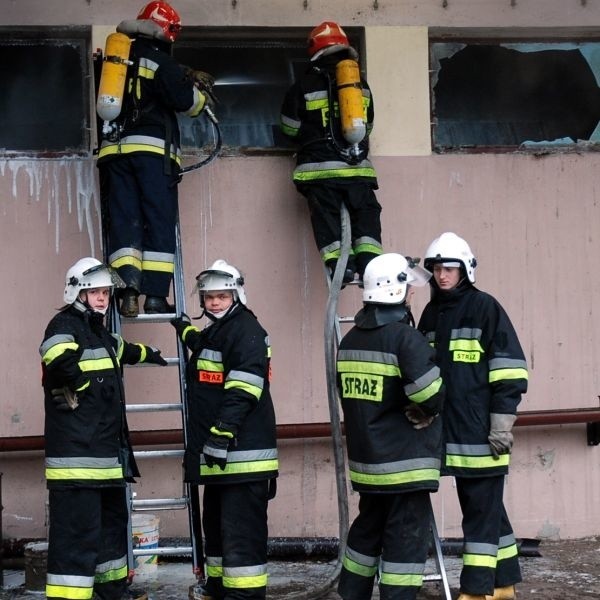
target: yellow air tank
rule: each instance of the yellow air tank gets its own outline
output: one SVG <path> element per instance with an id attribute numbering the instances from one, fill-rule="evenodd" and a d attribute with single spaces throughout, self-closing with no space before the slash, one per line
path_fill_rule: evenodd
<path id="1" fill-rule="evenodd" d="M 345 140 L 350 144 L 355 145 L 362 141 L 366 134 L 366 125 L 363 104 L 363 98 L 359 67 L 358 63 L 354 60 L 350 59 L 346 59 L 339 62 L 336 66 L 336 80 L 342 132 Z"/>
<path id="2" fill-rule="evenodd" d="M 106 40 L 105 53 L 101 74 L 96 108 L 98 116 L 105 121 L 105 127 L 109 121 L 116 119 L 121 112 L 127 72 L 127 65 L 131 64 L 129 59 L 131 40 L 126 34 L 116 32 L 109 35 Z"/>

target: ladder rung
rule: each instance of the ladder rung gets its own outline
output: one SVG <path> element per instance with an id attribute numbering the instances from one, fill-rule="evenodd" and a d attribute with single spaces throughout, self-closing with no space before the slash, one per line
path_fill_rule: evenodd
<path id="1" fill-rule="evenodd" d="M 443 580 L 443 577 L 439 574 L 425 574 L 427 575 L 423 575 L 423 581 L 426 582 L 439 581 Z"/>
<path id="2" fill-rule="evenodd" d="M 179 508 L 186 508 L 188 504 L 188 497 L 180 497 L 178 498 L 154 499 L 134 499 L 132 502 L 132 506 L 134 510 L 140 510 L 161 509 L 165 510 Z"/>
<path id="3" fill-rule="evenodd" d="M 155 555 L 168 556 L 187 555 L 192 553 L 192 546 L 172 547 L 159 547 L 161 546 L 153 548 L 133 548 L 133 556 L 142 556 Z"/>
<path id="4" fill-rule="evenodd" d="M 340 323 L 354 323 L 354 317 L 350 316 L 339 316 L 337 318 Z"/>
<path id="5" fill-rule="evenodd" d="M 153 403 L 151 404 L 130 404 L 126 405 L 126 413 L 143 412 L 153 412 L 176 411 L 182 411 L 182 403 Z"/>
<path id="6" fill-rule="evenodd" d="M 134 456 L 137 458 L 152 458 L 175 457 L 180 457 L 184 455 L 184 450 L 146 450 L 148 451 L 141 450 L 143 451 L 134 451 Z"/>
<path id="7" fill-rule="evenodd" d="M 136 317 L 125 317 L 121 316 L 121 321 L 127 323 L 135 323 L 150 322 L 157 323 L 168 322 L 177 316 L 175 313 L 159 313 L 157 314 L 141 314 Z"/>
<path id="8" fill-rule="evenodd" d="M 160 366 L 153 363 L 149 363 L 141 362 L 143 363 L 138 363 L 131 365 L 125 365 L 129 368 L 147 368 Z M 175 365 L 179 366 L 181 360 L 177 357 L 163 357 L 167 364 L 166 366 L 171 366 Z"/>

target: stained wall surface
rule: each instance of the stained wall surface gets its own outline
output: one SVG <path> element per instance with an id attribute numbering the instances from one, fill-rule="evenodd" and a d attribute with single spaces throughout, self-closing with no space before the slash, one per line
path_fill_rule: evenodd
<path id="1" fill-rule="evenodd" d="M 594 266 L 600 247 L 600 219 L 596 175 L 600 160 L 597 153 L 432 154 L 429 137 L 429 88 L 427 40 L 430 27 L 494 27 L 515 32 L 524 27 L 581 28 L 600 19 L 600 9 L 574 1 L 552 0 L 510 3 L 490 0 L 408 3 L 342 1 L 282 3 L 272 0 L 195 2 L 183 0 L 176 4 L 187 24 L 309 26 L 331 17 L 345 24 L 366 26 L 369 79 L 376 99 L 377 114 L 373 143 L 373 160 L 379 175 L 384 249 L 421 256 L 431 239 L 447 229 L 467 237 L 478 259 L 478 285 L 500 299 L 518 331 L 530 368 L 530 389 L 520 408 L 527 411 L 598 406 L 598 352 L 600 289 Z M 323 321 L 327 292 L 305 205 L 290 183 L 293 156 L 223 156 L 207 167 L 186 176 L 179 188 L 185 277 L 190 289 L 195 275 L 218 257 L 225 258 L 245 271 L 249 303 L 269 332 L 273 348 L 273 394 L 279 423 L 311 423 L 328 421 L 323 349 Z M 92 159 L 37 160 L 0 158 L 0 226 L 3 341 L 0 351 L 0 438 L 42 435 L 43 425 L 38 347 L 46 324 L 61 303 L 64 272 L 79 256 L 101 253 L 101 234 L 95 165 Z M 576 537 L 600 534 L 600 489 L 599 448 L 586 445 L 585 425 L 517 428 L 512 467 L 506 488 L 506 502 L 518 537 Z M 279 492 L 270 509 L 271 536 L 329 536 L 337 533 L 336 491 L 329 440 L 282 441 Z M 42 537 L 45 533 L 45 496 L 42 455 L 38 452 L 2 452 L 4 537 Z M 120 1 L 20 0 L 5 7 L 0 24 L 79 24 L 108 27 L 125 17 Z M 166 402 L 178 396 L 174 370 L 133 369 L 126 374 L 129 402 Z M 177 460 L 142 461 L 139 497 L 166 497 L 181 484 Z M 460 536 L 460 517 L 451 479 L 433 499 L 441 536 Z M 126 325 L 126 339 L 158 345 L 171 355 L 175 348 L 170 326 Z M 176 416 L 129 418 L 132 429 L 176 428 Z M 177 535 L 186 530 L 183 515 L 161 515 L 161 535 Z M 361 306 L 358 289 L 344 290 L 341 312 L 350 315 Z M 428 298 L 421 289 L 414 308 L 417 316 Z M 196 314 L 195 300 L 189 297 L 188 312 Z M 350 495 L 353 514 L 357 497 Z"/>

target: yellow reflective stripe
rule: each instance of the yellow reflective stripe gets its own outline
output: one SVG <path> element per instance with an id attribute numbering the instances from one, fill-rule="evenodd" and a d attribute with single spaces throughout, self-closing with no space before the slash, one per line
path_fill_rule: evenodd
<path id="1" fill-rule="evenodd" d="M 223 567 L 214 565 L 207 564 L 207 576 L 211 577 L 220 578 L 222 577 L 223 573 Z"/>
<path id="2" fill-rule="evenodd" d="M 60 468 L 46 467 L 45 474 L 47 480 L 103 480 L 122 479 L 123 475 L 121 466 L 103 469 L 79 467 L 75 468 Z"/>
<path id="3" fill-rule="evenodd" d="M 376 175 L 373 167 L 362 167 L 360 168 L 328 169 L 308 171 L 295 172 L 293 176 L 293 181 L 306 181 L 337 177 L 375 177 Z"/>
<path id="4" fill-rule="evenodd" d="M 314 110 L 329 109 L 329 102 L 328 98 L 320 98 L 322 99 L 311 100 L 307 100 L 305 105 L 307 110 Z"/>
<path id="5" fill-rule="evenodd" d="M 141 351 L 139 362 L 144 362 L 146 358 L 147 353 L 146 348 L 146 346 L 140 343 L 136 343 L 135 345 L 139 347 Z"/>
<path id="6" fill-rule="evenodd" d="M 356 254 L 364 252 L 367 252 L 379 255 L 383 253 L 382 248 L 369 243 L 363 243 L 365 244 L 360 244 L 354 247 L 354 253 Z"/>
<path id="7" fill-rule="evenodd" d="M 161 155 L 164 155 L 164 148 L 159 148 L 153 145 L 147 144 L 125 143 L 102 147 L 98 155 L 99 158 L 110 155 L 121 154 L 126 154 L 136 152 L 148 152 Z M 181 163 L 181 158 L 175 154 L 171 152 L 170 155 L 171 160 L 174 160 L 179 166 Z"/>
<path id="8" fill-rule="evenodd" d="M 382 474 L 372 474 L 359 472 L 350 470 L 350 477 L 352 482 L 369 485 L 393 485 L 411 483 L 422 481 L 439 480 L 440 475 L 440 471 L 436 469 L 417 469 L 409 471 L 396 473 Z"/>
<path id="9" fill-rule="evenodd" d="M 485 567 L 495 569 L 497 562 L 496 557 L 487 555 L 469 554 L 464 553 L 462 557 L 464 566 L 479 567 Z"/>
<path id="10" fill-rule="evenodd" d="M 416 403 L 420 403 L 425 401 L 429 399 L 439 392 L 442 384 L 442 379 L 443 378 L 439 377 L 425 388 L 414 394 L 409 395 L 410 400 Z"/>
<path id="11" fill-rule="evenodd" d="M 346 554 L 343 559 L 343 564 L 344 568 L 350 572 L 360 576 L 367 577 L 373 577 L 377 571 L 377 565 L 373 566 L 368 566 L 360 564 L 353 560 L 349 557 Z"/>
<path id="12" fill-rule="evenodd" d="M 261 575 L 245 577 L 233 577 L 223 576 L 222 578 L 223 586 L 227 588 L 241 589 L 248 588 L 257 588 L 267 586 L 268 576 L 266 573 Z"/>
<path id="13" fill-rule="evenodd" d="M 226 464 L 225 470 L 221 470 L 219 466 L 215 465 L 213 467 L 209 467 L 205 464 L 201 464 L 200 471 L 200 475 L 212 475 L 223 476 L 235 474 L 254 473 L 273 471 L 278 470 L 278 459 L 273 459 L 271 460 L 230 463 Z"/>
<path id="14" fill-rule="evenodd" d="M 198 332 L 200 332 L 198 328 L 192 325 L 187 325 L 184 329 L 181 336 L 182 340 L 185 341 L 188 334 L 189 333 L 193 331 Z"/>
<path id="15" fill-rule="evenodd" d="M 218 372 L 223 372 L 224 368 L 223 364 L 205 359 L 198 359 L 197 364 L 197 368 L 198 370 Z"/>
<path id="16" fill-rule="evenodd" d="M 262 388 L 252 385 L 248 383 L 237 380 L 226 380 L 224 387 L 225 390 L 231 389 L 235 389 L 243 391 L 253 396 L 258 400 L 262 393 Z"/>
<path id="17" fill-rule="evenodd" d="M 423 575 L 419 574 L 403 574 L 389 573 L 381 572 L 380 583 L 385 585 L 400 586 L 414 586 L 418 587 L 422 586 L 423 580 Z"/>
<path id="18" fill-rule="evenodd" d="M 127 577 L 128 573 L 128 569 L 127 564 L 119 568 L 111 569 L 103 573 L 96 573 L 95 578 L 95 582 L 100 583 L 104 583 L 112 581 L 116 581 Z"/>
<path id="19" fill-rule="evenodd" d="M 83 360 L 79 361 L 79 366 L 82 372 L 109 370 L 114 369 L 114 364 L 111 358 L 106 357 L 106 358 Z"/>
<path id="20" fill-rule="evenodd" d="M 146 79 L 154 79 L 155 75 L 155 69 L 151 69 L 143 66 L 140 63 L 138 70 L 138 75 Z"/>
<path id="21" fill-rule="evenodd" d="M 397 366 L 381 363 L 376 363 L 340 360 L 337 364 L 337 371 L 340 373 L 356 372 L 357 373 L 374 374 L 388 376 L 401 376 L 400 370 Z"/>
<path id="22" fill-rule="evenodd" d="M 293 137 L 297 136 L 299 132 L 299 128 L 289 126 L 283 123 L 281 123 L 281 129 L 284 134 Z"/>
<path id="23" fill-rule="evenodd" d="M 43 362 L 48 365 L 55 359 L 59 356 L 63 354 L 67 350 L 77 350 L 79 346 L 74 342 L 66 342 L 62 343 L 59 343 L 53 346 L 46 352 L 42 358 Z"/>
<path id="24" fill-rule="evenodd" d="M 483 353 L 484 351 L 478 339 L 459 339 L 455 340 L 451 340 L 449 346 L 450 351 L 456 350 L 468 352 L 479 352 Z"/>
<path id="25" fill-rule="evenodd" d="M 484 456 L 480 456 L 446 455 L 446 466 L 451 467 L 481 469 L 502 466 L 508 466 L 510 462 L 510 454 L 501 454 L 496 460 L 492 455 Z"/>
<path id="26" fill-rule="evenodd" d="M 174 262 L 157 261 L 144 259 L 142 262 L 142 270 L 147 271 L 151 271 L 169 273 L 174 273 Z"/>
<path id="27" fill-rule="evenodd" d="M 128 255 L 130 256 L 122 256 L 115 260 L 111 261 L 111 266 L 116 269 L 126 266 L 132 266 L 141 271 L 142 266 L 142 262 L 140 258 L 134 256 Z"/>
<path id="28" fill-rule="evenodd" d="M 92 598 L 93 592 L 93 586 L 87 587 L 86 588 L 62 586 L 56 585 L 46 584 L 46 598 L 56 598 L 72 600 L 87 600 Z"/>
<path id="29" fill-rule="evenodd" d="M 528 380 L 528 373 L 527 369 L 521 368 L 514 369 L 497 369 L 489 372 L 489 382 L 494 383 L 502 380 L 506 380 L 523 379 Z"/>
<path id="30" fill-rule="evenodd" d="M 498 550 L 497 559 L 498 561 L 503 560 L 509 559 L 518 556 L 518 548 L 516 544 L 513 544 L 505 548 L 501 548 Z"/>

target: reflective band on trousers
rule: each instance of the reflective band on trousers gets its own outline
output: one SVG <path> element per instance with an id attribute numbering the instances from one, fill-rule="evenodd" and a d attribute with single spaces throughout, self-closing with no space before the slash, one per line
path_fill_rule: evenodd
<path id="1" fill-rule="evenodd" d="M 57 598 L 73 600 L 88 600 L 92 598 L 93 593 L 94 577 L 63 575 L 48 573 L 46 577 L 46 598 Z"/>
<path id="2" fill-rule="evenodd" d="M 266 587 L 268 578 L 266 564 L 258 565 L 238 567 L 224 567 L 222 581 L 224 587 L 239 589 Z"/>

